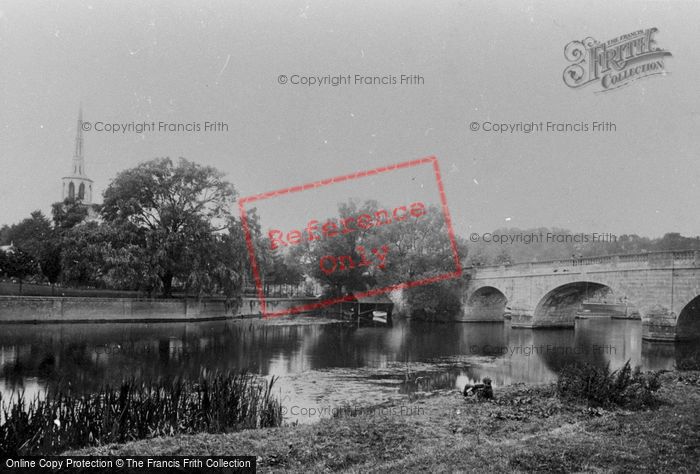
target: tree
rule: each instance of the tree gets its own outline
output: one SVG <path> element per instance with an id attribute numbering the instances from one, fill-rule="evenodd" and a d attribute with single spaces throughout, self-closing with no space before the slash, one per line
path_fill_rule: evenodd
<path id="1" fill-rule="evenodd" d="M 494 264 L 499 265 L 507 265 L 512 263 L 512 259 L 507 249 L 503 248 L 502 248 L 496 256 L 494 260 Z"/>
<path id="2" fill-rule="evenodd" d="M 0 251 L 0 276 L 9 276 L 8 273 L 9 263 L 8 259 L 9 255 L 9 252 L 7 253 L 1 250 Z"/>
<path id="3" fill-rule="evenodd" d="M 104 222 L 99 225 L 98 239 L 102 242 L 100 255 L 95 258 L 100 258 L 101 266 L 100 280 L 109 288 L 125 290 L 140 290 L 146 292 L 150 295 L 161 287 L 157 269 L 157 257 L 149 249 L 142 245 L 142 239 L 137 229 L 132 226 Z"/>
<path id="4" fill-rule="evenodd" d="M 74 227 L 64 233 L 61 243 L 62 247 L 61 262 L 63 281 L 68 284 L 83 286 L 103 286 L 103 268 L 105 264 L 104 254 L 106 250 L 106 245 L 110 240 L 106 227 L 96 222 L 89 222 Z"/>
<path id="5" fill-rule="evenodd" d="M 327 296 L 332 297 L 344 296 L 352 292 L 363 291 L 376 284 L 376 277 L 370 269 L 357 265 L 337 271 L 329 272 L 323 270 L 322 260 L 327 256 L 347 256 L 354 262 L 359 262 L 361 258 L 358 252 L 358 246 L 362 246 L 369 237 L 369 230 L 358 229 L 349 233 L 342 233 L 330 238 L 326 238 L 310 242 L 306 241 L 298 250 L 294 249 L 293 254 L 296 259 L 304 263 L 306 273 L 318 280 L 327 287 Z M 357 202 L 350 201 L 345 203 L 340 203 L 338 207 L 339 218 L 327 219 L 321 222 L 332 221 L 339 226 L 339 220 L 367 213 L 373 213 L 379 207 L 375 201 L 367 201 L 360 207 Z"/>
<path id="6" fill-rule="evenodd" d="M 659 251 L 676 250 L 700 249 L 700 239 L 696 238 L 683 237 L 678 233 L 667 233 L 655 242 L 655 249 Z"/>
<path id="7" fill-rule="evenodd" d="M 50 238 L 52 233 L 51 223 L 43 214 L 42 212 L 37 210 L 31 213 L 30 217 L 23 220 L 9 228 L 6 233 L 6 238 L 9 244 L 11 241 L 17 247 L 31 255 L 34 259 L 38 259 L 44 242 Z"/>
<path id="8" fill-rule="evenodd" d="M 456 267 L 452 246 L 442 210 L 434 206 L 427 206 L 424 215 L 417 219 L 403 221 L 380 227 L 370 240 L 367 245 L 374 248 L 385 244 L 389 246 L 389 256 L 386 266 L 381 272 L 375 271 L 378 282 L 383 286 L 412 281 L 455 271 Z M 466 257 L 466 248 L 457 238 L 457 250 L 461 261 Z"/>
<path id="9" fill-rule="evenodd" d="M 240 286 L 244 291 L 253 285 L 254 279 L 252 268 L 247 246 L 246 237 L 242 222 L 230 216 L 228 228 L 228 247 L 230 254 L 233 258 L 230 266 L 238 272 L 240 280 Z M 257 210 L 253 208 L 246 211 L 246 220 L 251 241 L 259 268 L 260 275 L 263 279 L 267 267 L 269 258 L 269 245 L 262 236 L 262 230 Z"/>
<path id="10" fill-rule="evenodd" d="M 39 252 L 39 256 L 38 260 L 41 271 L 51 284 L 53 286 L 58 281 L 61 271 L 61 247 L 60 238 L 53 232 L 43 243 Z"/>
<path id="11" fill-rule="evenodd" d="M 265 279 L 267 284 L 284 285 L 297 285 L 304 280 L 303 272 L 301 268 L 288 253 L 283 254 L 275 252 L 271 254 L 265 269 Z"/>
<path id="12" fill-rule="evenodd" d="M 70 229 L 83 222 L 89 215 L 88 206 L 84 205 L 78 200 L 67 198 L 62 202 L 57 202 L 52 205 L 52 215 L 55 228 L 61 232 Z M 94 204 L 92 208 L 98 208 Z"/>
<path id="13" fill-rule="evenodd" d="M 367 201 L 360 205 L 353 201 L 339 205 L 340 220 L 353 216 L 357 219 L 362 215 L 375 216 L 374 225 L 364 229 L 358 228 L 348 233 L 341 233 L 330 238 L 311 241 L 307 240 L 289 250 L 289 255 L 305 266 L 306 272 L 326 286 L 328 296 L 334 297 L 346 295 L 353 292 L 395 285 L 429 278 L 454 272 L 457 268 L 451 242 L 441 209 L 433 206 L 423 207 L 421 211 L 407 219 L 389 221 L 376 219 L 386 208 L 375 201 Z M 408 304 L 414 308 L 416 314 L 423 316 L 452 311 L 459 306 L 463 278 L 435 283 L 424 289 L 411 288 L 405 291 Z M 324 256 L 349 256 L 354 263 L 362 261 L 361 252 L 372 261 L 365 266 L 359 265 L 332 272 L 323 272 L 320 262 Z M 466 256 L 466 247 L 463 242 L 457 241 L 457 251 L 461 262 Z M 384 257 L 380 266 L 375 254 L 370 253 L 375 249 Z"/>
<path id="14" fill-rule="evenodd" d="M 437 276 L 455 272 L 457 265 L 447 227 L 442 210 L 435 206 L 427 206 L 425 214 L 418 219 L 406 220 L 379 228 L 379 232 L 372 238 L 377 240 L 370 245 L 376 246 L 383 242 L 389 245 L 391 258 L 387 260 L 387 267 L 381 272 L 375 272 L 380 287 L 412 281 L 426 280 Z M 432 320 L 444 316 L 450 316 L 460 309 L 462 291 L 466 280 L 462 278 L 453 278 L 426 285 L 417 286 L 404 291 L 406 302 L 413 316 Z M 456 237 L 456 249 L 460 263 L 466 260 L 467 250 L 464 242 Z"/>
<path id="15" fill-rule="evenodd" d="M 3 244 L 8 244 L 11 242 L 9 238 L 10 226 L 6 224 L 3 224 L 0 228 L 0 242 L 5 243 Z"/>
<path id="16" fill-rule="evenodd" d="M 17 248 L 9 252 L 5 253 L 2 264 L 4 265 L 3 272 L 8 274 L 8 276 L 16 278 L 19 280 L 19 291 L 22 292 L 22 288 L 23 280 L 28 276 L 36 274 L 38 270 L 36 261 L 34 259 L 31 255 L 20 248 Z"/>
<path id="17" fill-rule="evenodd" d="M 433 321 L 441 319 L 441 316 L 449 316 L 453 315 L 459 311 L 461 307 L 461 295 L 463 288 L 462 279 L 450 279 L 427 285 L 419 286 L 409 289 L 407 293 L 408 301 L 412 314 L 420 318 Z"/>
<path id="18" fill-rule="evenodd" d="M 217 264 L 210 251 L 217 238 L 214 234 L 227 228 L 232 217 L 230 213 L 236 193 L 232 185 L 224 180 L 222 173 L 213 168 L 199 165 L 181 158 L 176 165 L 167 157 L 142 163 L 134 168 L 119 173 L 104 193 L 104 202 L 101 213 L 106 222 L 133 238 L 131 243 L 143 250 L 149 257 L 147 261 L 149 272 L 158 275 L 163 296 L 171 296 L 174 279 L 184 284 L 206 285 L 201 276 Z"/>
<path id="19" fill-rule="evenodd" d="M 41 211 L 33 211 L 29 217 L 11 226 L 6 226 L 3 231 L 3 237 L 9 243 L 13 243 L 15 247 L 25 253 L 33 262 L 26 270 L 32 272 L 21 277 L 15 275 L 21 281 L 28 276 L 42 273 L 52 284 L 57 281 L 60 270 L 60 248 L 56 239 L 55 233 L 48 218 L 45 217 Z M 24 264 L 16 260 L 13 265 L 23 268 Z M 23 258 L 19 253 L 17 258 Z"/>

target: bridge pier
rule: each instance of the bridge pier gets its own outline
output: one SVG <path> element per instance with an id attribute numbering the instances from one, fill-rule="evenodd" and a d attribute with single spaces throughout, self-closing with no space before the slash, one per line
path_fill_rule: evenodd
<path id="1" fill-rule="evenodd" d="M 643 322 L 642 331 L 642 340 L 661 342 L 674 342 L 679 340 L 676 334 L 676 325 Z"/>
<path id="2" fill-rule="evenodd" d="M 654 309 L 644 311 L 642 315 L 642 340 L 664 342 L 673 342 L 678 340 L 677 329 L 677 319 L 674 314 L 663 308 L 652 308 Z"/>

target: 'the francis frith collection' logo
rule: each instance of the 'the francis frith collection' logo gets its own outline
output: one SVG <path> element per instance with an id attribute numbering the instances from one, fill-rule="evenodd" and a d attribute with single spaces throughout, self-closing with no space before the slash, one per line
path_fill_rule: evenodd
<path id="1" fill-rule="evenodd" d="M 633 81 L 646 77 L 659 74 L 666 74 L 664 58 L 672 54 L 658 47 L 654 38 L 657 28 L 650 28 L 622 35 L 606 42 L 601 42 L 589 37 L 581 41 L 572 41 L 565 46 L 564 53 L 567 60 L 573 63 L 564 69 L 563 80 L 568 87 L 577 88 L 594 83 L 599 84 L 600 92 L 606 92 L 627 85 Z"/>

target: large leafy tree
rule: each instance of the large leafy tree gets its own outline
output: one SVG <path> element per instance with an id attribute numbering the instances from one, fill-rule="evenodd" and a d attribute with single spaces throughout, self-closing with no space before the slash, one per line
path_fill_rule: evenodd
<path id="1" fill-rule="evenodd" d="M 16 248 L 11 251 L 6 252 L 0 252 L 2 255 L 0 259 L 0 273 L 4 273 L 11 277 L 19 279 L 19 291 L 22 292 L 22 286 L 23 282 L 28 276 L 35 275 L 38 271 L 38 266 L 36 261 L 31 255 L 20 248 Z"/>
<path id="2" fill-rule="evenodd" d="M 424 215 L 417 219 L 409 219 L 389 225 L 379 227 L 377 232 L 372 235 L 372 239 L 368 244 L 373 247 L 388 245 L 391 258 L 387 260 L 386 268 L 381 272 L 376 272 L 379 283 L 383 286 L 426 278 L 440 274 L 454 272 L 456 268 L 452 246 L 442 210 L 434 206 L 427 206 Z M 457 251 L 462 261 L 466 256 L 466 245 L 457 237 Z"/>
<path id="3" fill-rule="evenodd" d="M 210 275 L 210 270 L 219 266 L 220 261 L 212 250 L 222 239 L 216 235 L 230 226 L 232 205 L 236 194 L 233 185 L 224 180 L 223 174 L 214 168 L 200 165 L 181 158 L 176 164 L 167 157 L 146 162 L 120 173 L 105 191 L 102 212 L 104 220 L 126 238 L 117 247 L 125 249 L 125 243 L 143 253 L 137 260 L 147 265 L 146 274 L 157 275 L 164 296 L 171 296 L 174 281 L 199 288 L 208 286 L 205 276 Z M 120 259 L 129 258 L 127 251 Z"/>
<path id="4" fill-rule="evenodd" d="M 428 206 L 420 217 L 395 221 L 386 225 L 376 226 L 311 242 L 306 241 L 289 249 L 289 255 L 305 266 L 306 272 L 326 286 L 329 295 L 338 296 L 373 288 L 383 287 L 430 278 L 455 271 L 456 267 L 451 243 L 442 211 L 435 206 Z M 463 279 L 441 281 L 425 287 L 412 288 L 406 291 L 407 302 L 417 316 L 433 318 L 452 312 L 459 308 Z M 354 262 L 360 262 L 361 256 L 357 253 L 360 246 L 373 264 L 328 273 L 322 270 L 319 261 L 326 255 L 349 255 Z M 339 205 L 339 218 L 367 214 L 372 215 L 385 208 L 375 201 L 367 201 L 361 204 L 351 201 Z M 457 249 L 460 260 L 465 260 L 467 252 L 465 244 L 458 238 Z M 380 267 L 377 259 L 369 253 L 375 249 L 382 249 L 385 259 Z"/>
<path id="5" fill-rule="evenodd" d="M 427 279 L 453 272 L 457 268 L 447 227 L 442 210 L 434 206 L 427 206 L 425 214 L 418 219 L 408 220 L 381 227 L 373 237 L 376 241 L 374 246 L 384 243 L 389 246 L 391 256 L 384 270 L 376 273 L 379 284 L 385 286 L 400 283 Z M 444 280 L 424 286 L 418 286 L 404 291 L 405 298 L 413 316 L 428 319 L 438 319 L 442 317 L 450 316 L 459 310 L 464 278 Z M 457 254 L 462 262 L 466 259 L 467 251 L 465 243 L 456 237 Z"/>
<path id="6" fill-rule="evenodd" d="M 29 217 L 10 227 L 6 233 L 5 239 L 26 252 L 36 259 L 41 251 L 42 243 L 50 237 L 52 230 L 50 221 L 45 217 L 41 211 L 33 211 Z"/>
<path id="7" fill-rule="evenodd" d="M 321 264 L 322 259 L 327 256 L 349 256 L 353 262 L 360 262 L 361 258 L 358 252 L 358 247 L 363 246 L 370 235 L 370 231 L 365 229 L 359 229 L 349 233 L 341 233 L 331 238 L 324 238 L 313 242 L 305 241 L 298 247 L 290 249 L 291 262 L 295 260 L 303 264 L 307 273 L 322 283 L 326 288 L 327 296 L 334 297 L 342 296 L 354 292 L 367 290 L 376 284 L 376 278 L 372 269 L 358 265 L 333 272 L 323 271 Z M 331 221 L 339 225 L 340 220 L 367 213 L 371 214 L 379 207 L 375 201 L 368 201 L 362 204 L 352 201 L 338 204 L 338 212 L 339 218 L 325 219 L 321 222 Z"/>
<path id="8" fill-rule="evenodd" d="M 104 286 L 103 275 L 105 244 L 109 241 L 110 237 L 105 226 L 93 221 L 78 225 L 64 232 L 61 242 L 63 248 L 61 255 L 62 280 L 69 285 L 88 286 Z"/>
<path id="9" fill-rule="evenodd" d="M 146 291 L 149 295 L 161 287 L 157 264 L 157 257 L 144 246 L 137 228 L 127 225 L 118 225 L 114 223 L 101 223 L 99 227 L 100 232 L 98 238 L 102 244 L 101 252 L 97 257 L 100 261 L 102 271 L 100 278 L 107 287 L 117 289 Z"/>
<path id="10" fill-rule="evenodd" d="M 16 248 L 21 250 L 33 263 L 28 266 L 16 262 L 19 268 L 25 268 L 21 279 L 34 274 L 43 274 L 52 284 L 56 282 L 60 273 L 60 245 L 59 238 L 50 221 L 41 211 L 35 211 L 27 218 L 14 225 L 5 228 L 3 238 L 8 243 L 13 243 Z"/>

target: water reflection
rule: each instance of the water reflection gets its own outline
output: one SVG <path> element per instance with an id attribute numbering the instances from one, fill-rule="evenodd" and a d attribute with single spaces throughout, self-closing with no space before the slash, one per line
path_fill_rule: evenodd
<path id="1" fill-rule="evenodd" d="M 280 392 L 287 403 L 308 404 L 374 403 L 419 392 L 445 388 L 459 388 L 489 375 L 496 387 L 516 382 L 540 382 L 553 380 L 558 370 L 577 359 L 618 368 L 627 360 L 646 369 L 672 369 L 677 360 L 697 350 L 696 345 L 642 343 L 640 321 L 590 319 L 577 321 L 575 330 L 535 330 L 512 329 L 509 324 L 479 323 L 432 324 L 400 321 L 392 328 L 359 328 L 336 325 L 306 325 L 272 326 L 256 321 L 241 322 L 221 321 L 194 323 L 0 325 L 0 389 L 3 395 L 22 388 L 30 397 L 51 383 L 70 381 L 75 388 L 93 390 L 105 383 L 116 384 L 124 378 L 135 377 L 150 379 L 169 378 L 179 375 L 194 377 L 202 370 L 237 370 L 245 368 L 259 374 L 281 376 Z"/>

